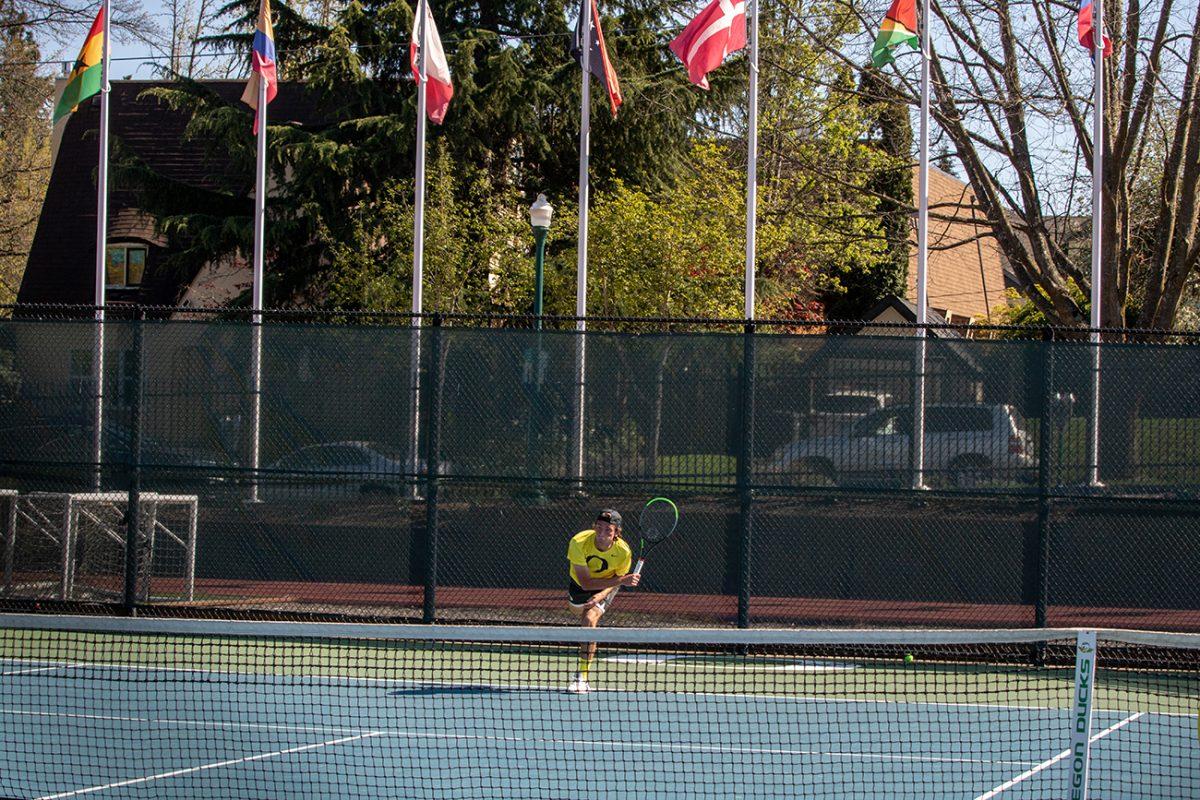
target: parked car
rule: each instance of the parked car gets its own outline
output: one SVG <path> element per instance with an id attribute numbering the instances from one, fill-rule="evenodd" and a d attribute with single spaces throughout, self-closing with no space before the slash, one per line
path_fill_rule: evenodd
<path id="1" fill-rule="evenodd" d="M 397 494 L 413 482 L 412 467 L 408 462 L 409 456 L 403 449 L 390 444 L 364 441 L 344 441 L 307 446 L 295 451 L 275 461 L 266 468 L 270 474 L 262 489 L 263 496 L 270 500 L 291 497 L 299 499 L 329 499 L 367 494 Z M 446 475 L 451 472 L 449 462 L 439 464 L 439 474 Z M 425 472 L 425 461 L 421 457 L 416 464 L 418 474 Z"/>
<path id="2" fill-rule="evenodd" d="M 807 436 L 812 437 L 837 435 L 847 431 L 853 424 L 867 415 L 885 409 L 893 398 L 889 393 L 870 390 L 837 390 L 815 397 L 808 418 Z"/>
<path id="3" fill-rule="evenodd" d="M 1010 405 L 965 405 L 938 404 L 925 407 L 924 463 L 927 483 L 969 487 L 999 479 L 1020 481 L 1031 477 L 1035 462 L 1033 441 L 1019 412 Z M 915 413 L 911 405 L 892 406 L 862 418 L 844 433 L 798 440 L 778 449 L 767 469 L 776 478 L 802 483 L 859 484 L 904 484 L 912 474 L 911 440 Z"/>
<path id="4" fill-rule="evenodd" d="M 89 487 L 95 479 L 95 440 L 91 425 L 63 424 L 0 429 L 0 464 L 4 464 L 3 474 L 29 488 Z M 140 450 L 145 488 L 187 491 L 197 485 L 222 483 L 229 479 L 228 470 L 237 465 L 232 459 L 222 460 L 207 452 L 199 452 L 143 435 Z M 103 428 L 101 457 L 105 466 L 105 482 L 123 483 L 131 460 L 133 434 L 129 427 L 109 421 Z"/>

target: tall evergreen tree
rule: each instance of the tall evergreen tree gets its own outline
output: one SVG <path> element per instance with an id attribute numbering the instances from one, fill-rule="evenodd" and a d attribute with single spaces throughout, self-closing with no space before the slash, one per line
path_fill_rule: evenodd
<path id="1" fill-rule="evenodd" d="M 284 3 L 272 3 L 279 17 L 275 30 L 282 80 L 305 80 L 325 122 L 314 126 L 272 126 L 270 133 L 270 166 L 280 189 L 268 202 L 268 254 L 287 245 L 287 256 L 267 265 L 272 281 L 267 302 L 321 301 L 322 289 L 312 283 L 334 259 L 321 242 L 338 242 L 343 254 L 357 250 L 356 237 L 379 241 L 378 232 L 362 226 L 384 206 L 395 209 L 397 182 L 412 181 L 414 157 L 415 92 L 408 65 L 413 5 L 406 0 L 354 0 L 337 12 L 327 27 L 305 18 Z M 449 161 L 483 172 L 458 186 L 484 202 L 533 196 L 538 192 L 565 199 L 573 195 L 577 178 L 580 72 L 567 50 L 579 3 L 568 0 L 449 0 L 434 7 L 455 83 L 455 96 L 444 125 L 430 128 L 429 137 Z M 671 186 L 686 167 L 697 116 L 723 117 L 738 100 L 742 76 L 727 72 L 708 94 L 691 89 L 666 45 L 676 8 L 674 0 L 648 0 L 601 6 L 606 37 L 627 101 L 614 121 L 601 93 L 593 92 L 592 176 L 598 192 L 618 178 L 626 185 L 656 189 Z M 246 110 L 226 105 L 199 84 L 185 83 L 155 93 L 174 107 L 194 114 L 189 131 L 232 162 L 225 190 L 206 195 L 169 186 L 131 162 L 121 174 L 146 193 L 167 231 L 189 244 L 175 262 L 185 272 L 207 259 L 250 250 L 251 234 L 246 195 L 254 160 Z M 218 37 L 217 43 L 248 48 L 251 17 L 258 0 L 238 0 L 223 11 L 244 21 L 245 35 Z M 480 180 L 492 188 L 480 194 Z"/>

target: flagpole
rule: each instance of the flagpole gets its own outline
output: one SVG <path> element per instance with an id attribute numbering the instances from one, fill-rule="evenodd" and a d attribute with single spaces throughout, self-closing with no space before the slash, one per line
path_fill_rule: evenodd
<path id="1" fill-rule="evenodd" d="M 1103 0 L 1093 0 L 1093 56 L 1094 74 L 1093 147 L 1091 293 L 1090 325 L 1093 330 L 1090 336 L 1092 347 L 1092 405 L 1089 432 L 1089 483 L 1094 486 L 1100 485 L 1099 464 L 1099 437 L 1101 336 L 1098 330 L 1102 323 L 1102 275 L 1101 271 L 1102 249 L 1103 154 L 1104 148 L 1103 120 L 1104 106 L 1104 78 L 1103 67 L 1104 49 Z"/>
<path id="2" fill-rule="evenodd" d="M 927 489 L 924 478 L 925 456 L 924 450 L 928 305 L 927 274 L 928 236 L 928 170 L 930 95 L 930 0 L 922 0 L 922 10 L 920 22 L 921 80 L 921 93 L 919 147 L 917 244 L 917 308 L 918 338 L 914 400 L 914 422 L 912 439 L 913 471 L 913 489 Z"/>
<path id="3" fill-rule="evenodd" d="M 416 151 L 414 199 L 413 263 L 411 317 L 412 336 L 410 348 L 410 385 L 413 391 L 410 418 L 410 471 L 414 478 L 414 497 L 416 493 L 416 478 L 419 466 L 419 439 L 421 332 L 423 301 L 423 253 L 425 189 L 425 167 L 428 64 L 426 0 L 417 3 L 419 60 L 419 74 L 417 84 Z"/>
<path id="4" fill-rule="evenodd" d="M 590 138 L 590 75 L 592 0 L 583 0 L 579 25 L 581 56 L 581 123 L 579 147 L 578 241 L 577 246 L 576 325 L 577 336 L 576 357 L 576 389 L 574 407 L 574 441 L 572 457 L 575 478 L 579 487 L 582 487 L 584 455 L 584 426 L 586 351 L 587 275 Z"/>
<path id="5" fill-rule="evenodd" d="M 107 200 L 110 82 L 109 84 L 110 0 L 103 0 L 102 9 L 104 19 L 101 60 L 102 67 L 100 101 L 99 140 L 99 156 L 97 176 L 97 211 L 94 298 L 96 329 L 93 360 L 94 364 L 96 393 L 94 408 L 94 430 L 93 455 L 96 466 L 94 476 L 94 488 L 98 491 L 102 488 L 103 474 L 102 460 L 103 456 L 104 374 L 106 282 Z"/>
<path id="6" fill-rule="evenodd" d="M 746 241 L 744 304 L 744 317 L 752 321 L 755 317 L 756 263 L 757 146 L 758 126 L 758 84 L 759 72 L 758 49 L 758 28 L 759 0 L 750 0 L 753 9 L 750 18 L 749 99 L 749 113 L 747 137 L 748 155 L 747 178 Z"/>
<path id="7" fill-rule="evenodd" d="M 262 364 L 262 318 L 264 289 L 265 211 L 266 179 L 267 114 L 267 79 L 260 74 L 257 89 L 257 107 L 256 111 L 257 131 L 254 218 L 254 243 L 252 273 L 252 343 L 251 364 L 252 390 L 251 469 L 250 502 L 259 502 L 259 482 L 261 422 Z"/>

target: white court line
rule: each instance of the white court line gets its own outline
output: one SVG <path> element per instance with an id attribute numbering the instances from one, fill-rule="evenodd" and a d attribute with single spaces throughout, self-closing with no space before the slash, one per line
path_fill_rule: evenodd
<path id="1" fill-rule="evenodd" d="M 149 782 L 237 764 L 263 760 L 284 755 L 312 750 L 377 736 L 384 735 L 378 732 L 371 732 L 355 736 L 341 738 L 319 743 L 301 746 L 240 758 L 211 763 L 107 784 L 89 787 L 41 797 L 37 800 L 53 800 Z"/>
<path id="2" fill-rule="evenodd" d="M 1069 756 L 1071 751 L 1068 749 L 1034 767 L 987 792 L 974 799 L 977 800 L 989 800 L 1017 784 L 1059 762 Z M 1118 722 L 1090 738 L 1088 742 L 1093 743 L 1138 719 L 1146 714 L 1146 712 L 1138 712 Z"/>
<path id="3" fill-rule="evenodd" d="M 116 722 L 123 722 L 172 726 L 223 729 L 245 729 L 252 730 L 331 734 L 344 733 L 352 734 L 374 732 L 366 729 L 330 726 L 303 726 L 260 723 L 217 722 L 190 720 L 175 720 L 158 718 L 61 712 L 51 712 L 16 709 L 0 708 L 0 714 L 29 717 L 41 717 Z"/>
<path id="4" fill-rule="evenodd" d="M 617 749 L 745 755 L 774 755 L 807 756 L 836 759 L 876 761 L 890 761 L 932 763 L 958 763 L 1024 765 L 1030 762 L 925 756 L 772 748 L 734 747 L 717 745 L 644 743 L 619 741 L 509 737 L 492 737 L 472 735 L 411 733 L 394 732 L 389 735 L 401 735 L 413 738 L 428 738 L 497 741 L 610 748 Z"/>
<path id="5" fill-rule="evenodd" d="M 443 733 L 397 729 L 366 730 L 355 728 L 286 726 L 255 723 L 211 722 L 203 721 L 77 714 L 0 709 L 0 713 L 27 716 L 60 717 L 106 721 L 129 722 L 170 726 L 320 733 L 351 733 L 366 736 L 390 736 L 413 739 L 492 742 L 540 745 L 598 746 L 617 749 L 675 752 L 724 753 L 739 755 L 788 755 L 857 760 L 944 763 L 996 764 L 1010 766 L 1030 766 L 1031 761 L 974 759 L 957 757 L 924 756 L 756 747 L 744 747 L 690 743 L 679 744 L 536 737 Z"/>
<path id="6" fill-rule="evenodd" d="M 64 663 L 59 663 L 49 666 L 22 669 L 0 672 L 0 677 L 30 674 L 70 669 L 81 666 L 80 664 Z"/>

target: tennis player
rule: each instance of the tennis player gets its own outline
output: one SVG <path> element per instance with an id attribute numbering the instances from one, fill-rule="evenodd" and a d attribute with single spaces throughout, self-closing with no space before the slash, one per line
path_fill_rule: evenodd
<path id="1" fill-rule="evenodd" d="M 641 575 L 629 573 L 632 560 L 632 550 L 621 537 L 622 516 L 614 509 L 604 509 L 598 515 L 593 529 L 581 531 L 572 537 L 568 546 L 569 576 L 568 589 L 570 607 L 579 613 L 582 627 L 596 628 L 605 610 L 600 604 L 619 586 L 637 586 Z M 567 690 L 574 693 L 589 693 L 588 675 L 596 650 L 596 643 L 581 643 L 577 672 Z"/>

